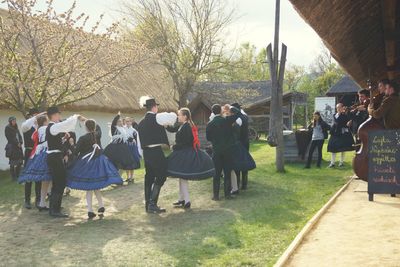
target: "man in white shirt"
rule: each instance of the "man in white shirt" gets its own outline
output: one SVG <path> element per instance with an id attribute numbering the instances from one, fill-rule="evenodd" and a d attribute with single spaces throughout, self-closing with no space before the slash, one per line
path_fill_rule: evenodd
<path id="1" fill-rule="evenodd" d="M 83 121 L 86 119 L 79 115 L 74 115 L 61 122 L 61 115 L 59 109 L 56 107 L 51 107 L 46 111 L 50 122 L 46 130 L 46 138 L 48 146 L 47 154 L 48 153 L 47 161 L 52 177 L 52 188 L 51 193 L 49 214 L 53 217 L 68 217 L 68 215 L 61 212 L 61 206 L 62 198 L 66 183 L 66 171 L 63 159 L 64 157 L 63 144 L 69 137 L 69 132 L 74 130 L 78 120 Z"/>

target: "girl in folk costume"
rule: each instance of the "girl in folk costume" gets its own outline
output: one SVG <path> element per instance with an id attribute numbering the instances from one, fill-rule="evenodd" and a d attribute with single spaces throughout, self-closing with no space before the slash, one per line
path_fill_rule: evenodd
<path id="1" fill-rule="evenodd" d="M 93 120 L 86 120 L 85 125 L 88 133 L 78 139 L 75 152 L 78 157 L 72 166 L 68 169 L 67 178 L 67 186 L 72 189 L 83 190 L 87 191 L 86 196 L 88 212 L 88 218 L 91 219 L 97 215 L 93 212 L 92 203 L 93 191 L 98 201 L 99 208 L 98 211 L 102 216 L 105 210 L 101 194 L 99 190 L 113 184 L 122 184 L 123 182 L 119 172 L 109 159 L 101 153 L 101 149 L 100 134 L 96 130 L 96 122 Z"/>
<path id="2" fill-rule="evenodd" d="M 32 140 L 33 135 L 37 128 L 36 118 L 45 114 L 40 112 L 35 108 L 31 108 L 26 116 L 27 120 L 21 124 L 21 130 L 23 138 L 24 144 L 24 167 L 26 167 L 27 163 L 31 157 L 33 149 L 35 145 L 33 138 Z M 31 198 L 32 182 L 26 182 L 24 187 L 25 191 L 25 208 L 30 209 L 32 208 L 31 203 Z M 41 182 L 35 182 L 35 206 L 37 207 L 40 201 Z"/>
<path id="3" fill-rule="evenodd" d="M 135 168 L 136 169 L 140 168 L 140 159 L 141 157 L 139 152 L 140 148 L 140 144 L 137 131 L 133 126 L 133 122 L 132 118 L 126 116 L 125 121 L 125 129 L 128 136 L 127 142 L 128 146 L 137 165 Z M 131 170 L 127 170 L 127 181 L 128 183 L 132 183 L 134 181 L 133 177 L 134 171 L 133 169 Z"/>
<path id="4" fill-rule="evenodd" d="M 8 119 L 8 124 L 5 128 L 5 135 L 7 140 L 7 144 L 5 148 L 6 152 L 6 157 L 9 158 L 10 172 L 12 179 L 15 180 L 18 178 L 23 162 L 24 157 L 22 149 L 23 139 L 20 133 L 17 125 L 16 118 L 13 116 Z"/>
<path id="5" fill-rule="evenodd" d="M 132 170 L 136 169 L 140 167 L 140 160 L 135 159 L 133 155 L 132 150 L 129 148 L 128 143 L 129 136 L 126 129 L 123 125 L 121 118 L 121 114 L 120 113 L 112 120 L 111 128 L 112 142 L 105 148 L 104 153 L 114 164 L 118 169 L 127 170 Z"/>
<path id="6" fill-rule="evenodd" d="M 341 167 L 343 166 L 345 151 L 354 151 L 354 140 L 349 128 L 347 125 L 350 119 L 345 112 L 345 108 L 342 103 L 336 105 L 337 112 L 334 116 L 334 122 L 330 130 L 331 136 L 328 143 L 328 152 L 332 152 L 331 164 L 327 167 L 331 168 L 335 168 L 336 154 L 337 152 L 341 152 L 341 156 L 340 161 L 338 166 Z"/>
<path id="7" fill-rule="evenodd" d="M 236 142 L 232 149 L 233 169 L 235 173 L 231 175 L 232 190 L 231 194 L 238 194 L 239 190 L 238 175 L 241 172 L 247 172 L 256 168 L 256 164 L 254 160 L 249 152 L 240 141 L 240 137 L 241 129 L 243 122 L 242 118 L 246 115 L 241 111 L 241 116 L 237 119 L 233 125 L 234 136 Z M 228 105 L 229 107 L 228 111 L 225 115 L 230 116 L 234 114 L 231 111 L 231 107 L 232 106 Z"/>
<path id="8" fill-rule="evenodd" d="M 46 131 L 48 123 L 47 116 L 38 116 L 36 119 L 37 126 L 37 130 L 33 133 L 32 138 L 34 142 L 34 146 L 30 157 L 24 170 L 19 178 L 19 183 L 30 182 L 41 182 L 41 186 L 40 201 L 37 207 L 39 211 L 48 210 L 45 202 L 48 190 L 50 186 L 52 178 L 47 162 L 47 152 Z"/>
<path id="9" fill-rule="evenodd" d="M 190 110 L 186 108 L 183 108 L 178 111 L 178 121 L 182 125 L 177 127 L 168 127 L 167 130 L 171 132 L 176 132 L 176 143 L 173 147 L 173 151 L 168 158 L 168 175 L 172 177 L 179 178 L 179 200 L 172 205 L 176 206 L 180 206 L 186 209 L 190 208 L 191 204 L 189 195 L 188 180 L 200 180 L 213 177 L 215 174 L 214 164 L 210 156 L 205 152 L 200 149 L 200 142 L 198 136 L 198 130 L 192 120 Z"/>

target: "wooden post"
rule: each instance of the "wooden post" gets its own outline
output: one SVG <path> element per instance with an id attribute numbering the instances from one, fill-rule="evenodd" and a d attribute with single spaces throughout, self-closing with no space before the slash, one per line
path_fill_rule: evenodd
<path id="1" fill-rule="evenodd" d="M 271 43 L 267 48 L 267 55 L 270 69 L 270 73 L 272 85 L 271 97 L 270 120 L 268 141 L 272 146 L 276 146 L 276 167 L 278 172 L 284 172 L 284 151 L 283 128 L 283 108 L 282 110 L 283 102 L 283 84 L 285 67 L 287 50 L 287 45 L 282 44 L 281 64 L 278 63 L 279 51 L 279 34 L 280 12 L 280 0 L 276 0 L 275 21 L 274 51 L 272 51 Z"/>

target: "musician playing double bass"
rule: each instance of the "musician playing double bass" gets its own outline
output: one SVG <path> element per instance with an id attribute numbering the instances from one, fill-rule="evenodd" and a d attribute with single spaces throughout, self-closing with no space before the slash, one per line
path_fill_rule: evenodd
<path id="1" fill-rule="evenodd" d="M 400 89 L 398 84 L 394 80 L 386 82 L 388 83 L 385 86 L 385 95 L 379 107 L 376 102 L 372 102 L 369 106 L 368 111 L 371 116 L 376 119 L 382 119 L 385 129 L 400 129 L 400 100 L 399 93 Z"/>

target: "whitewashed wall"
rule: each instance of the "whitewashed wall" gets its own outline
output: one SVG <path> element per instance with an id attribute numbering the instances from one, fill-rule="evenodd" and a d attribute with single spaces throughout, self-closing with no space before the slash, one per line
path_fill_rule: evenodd
<path id="1" fill-rule="evenodd" d="M 0 110 L 0 124 L 2 127 L 0 134 L 0 169 L 3 170 L 9 169 L 8 160 L 5 156 L 5 148 L 7 141 L 5 137 L 4 129 L 8 122 L 8 118 L 11 116 L 16 116 L 19 127 L 24 120 L 24 118 L 19 112 L 10 110 Z M 110 141 L 110 125 L 112 120 L 117 114 L 108 113 L 85 111 L 78 112 L 89 119 L 94 119 L 98 123 L 101 128 L 103 133 L 102 138 L 102 143 L 105 147 Z M 134 118 L 138 123 L 144 115 L 144 110 L 143 113 L 126 114 L 122 114 L 122 116 L 129 116 Z M 76 133 L 78 138 L 82 135 L 86 133 L 84 126 L 77 126 Z M 74 114 L 66 111 L 62 111 L 62 117 L 65 118 Z M 174 139 L 174 134 L 168 134 L 171 145 Z"/>

